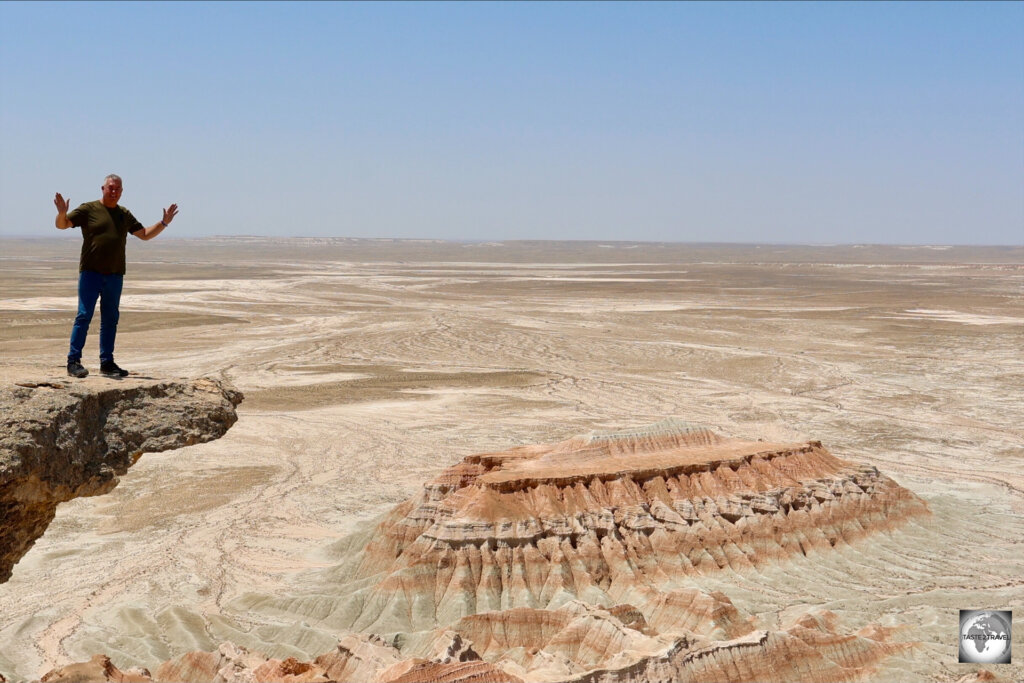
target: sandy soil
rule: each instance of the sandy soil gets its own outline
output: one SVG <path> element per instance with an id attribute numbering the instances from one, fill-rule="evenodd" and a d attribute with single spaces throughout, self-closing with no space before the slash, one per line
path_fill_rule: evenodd
<path id="1" fill-rule="evenodd" d="M 979 667 L 956 662 L 958 609 L 1024 609 L 1024 248 L 745 247 L 566 243 L 450 244 L 428 242 L 235 239 L 180 241 L 131 242 L 116 360 L 137 374 L 156 377 L 225 376 L 246 393 L 238 424 L 220 441 L 142 458 L 110 495 L 64 503 L 51 527 L 0 588 L 0 671 L 11 678 L 36 676 L 56 666 L 106 651 L 118 665 L 152 665 L 189 649 L 213 649 L 224 638 L 279 656 L 318 654 L 335 642 L 288 642 L 289 626 L 261 613 L 228 614 L 227 605 L 244 593 L 287 594 L 304 570 L 333 564 L 329 546 L 405 498 L 442 469 L 469 454 L 641 425 L 674 416 L 732 435 L 776 441 L 819 439 L 841 458 L 871 463 L 926 500 L 935 514 L 851 549 L 804 558 L 753 574 L 720 574 L 721 590 L 768 625 L 819 606 L 835 611 L 851 630 L 872 622 L 906 626 L 901 637 L 922 644 L 888 663 L 876 680 L 952 680 Z M 0 240 L 0 380 L 61 378 L 75 302 L 76 240 Z M 987 667 L 1012 680 L 1024 680 L 1024 625 L 1014 636 L 1015 664 Z M 98 313 L 84 363 L 97 370 Z"/>

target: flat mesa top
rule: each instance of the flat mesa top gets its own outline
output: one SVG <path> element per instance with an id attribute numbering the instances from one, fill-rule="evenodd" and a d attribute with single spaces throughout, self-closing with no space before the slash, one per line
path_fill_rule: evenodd
<path id="1" fill-rule="evenodd" d="M 809 443 L 774 443 L 722 438 L 708 431 L 701 443 L 686 443 L 687 439 L 672 438 L 636 439 L 620 441 L 612 439 L 588 443 L 579 439 L 546 446 L 526 447 L 505 452 L 480 456 L 481 461 L 498 466 L 479 476 L 477 482 L 486 486 L 519 481 L 560 481 L 616 477 L 627 474 L 635 476 L 683 470 L 693 467 L 703 469 L 710 465 L 738 462 L 760 453 L 773 453 L 808 448 Z"/>

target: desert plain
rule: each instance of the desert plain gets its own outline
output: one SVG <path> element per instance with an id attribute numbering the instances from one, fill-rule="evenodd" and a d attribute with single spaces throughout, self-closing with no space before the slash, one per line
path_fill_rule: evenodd
<path id="1" fill-rule="evenodd" d="M 878 624 L 899 647 L 864 673 L 874 681 L 954 681 L 983 667 L 1007 680 L 1024 680 L 1024 247 L 763 246 L 574 242 L 467 243 L 396 240 L 228 238 L 161 239 L 129 243 L 116 361 L 142 378 L 225 378 L 244 393 L 237 424 L 217 441 L 141 457 L 109 494 L 64 502 L 47 530 L 0 587 L 0 672 L 10 680 L 31 679 L 61 665 L 106 652 L 118 666 L 152 666 L 190 650 L 214 651 L 225 640 L 274 656 L 307 659 L 332 648 L 343 633 L 279 609 L 293 595 L 336 595 L 325 582 L 347 537 L 362 530 L 466 456 L 600 432 L 621 432 L 675 417 L 730 437 L 778 443 L 820 440 L 837 458 L 874 467 L 922 500 L 930 511 L 866 538 L 744 570 L 727 569 L 700 577 L 701 589 L 719 592 L 766 630 L 827 609 L 847 633 Z M 66 238 L 0 240 L 0 382 L 68 382 L 63 367 L 74 309 L 79 241 Z M 1014 610 L 1013 663 L 983 665 L 956 662 L 960 609 Z M 83 361 L 94 373 L 81 382 L 115 385 L 97 374 L 98 311 Z"/>

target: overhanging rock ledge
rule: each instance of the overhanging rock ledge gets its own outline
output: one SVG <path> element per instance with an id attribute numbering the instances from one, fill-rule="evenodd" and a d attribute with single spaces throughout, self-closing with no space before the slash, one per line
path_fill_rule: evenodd
<path id="1" fill-rule="evenodd" d="M 54 518 L 57 504 L 78 497 L 105 494 L 116 486 L 119 479 L 142 453 L 164 451 L 218 439 L 237 421 L 236 408 L 242 400 L 242 394 L 225 381 L 216 379 L 168 380 L 133 378 L 119 381 L 111 380 L 21 382 L 0 388 L 0 584 L 10 578 L 13 566 L 31 547 Z"/>

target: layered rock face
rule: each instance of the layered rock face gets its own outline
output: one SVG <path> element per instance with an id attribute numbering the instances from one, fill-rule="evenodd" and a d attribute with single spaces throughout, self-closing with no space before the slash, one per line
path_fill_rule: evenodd
<path id="1" fill-rule="evenodd" d="M 42 683 L 329 683 L 340 681 L 392 683 L 522 683 L 519 679 L 484 661 L 470 652 L 468 661 L 448 658 L 402 660 L 398 650 L 371 636 L 349 636 L 342 639 L 335 650 L 318 656 L 312 661 L 300 661 L 293 657 L 280 660 L 226 642 L 213 652 L 190 652 L 164 663 L 152 673 L 146 669 L 134 668 L 123 671 L 115 666 L 106 655 L 95 655 L 90 661 L 72 664 L 52 670 L 42 677 Z"/>
<path id="2" fill-rule="evenodd" d="M 58 504 L 76 497 L 106 494 L 143 452 L 159 452 L 216 439 L 223 435 L 237 420 L 236 407 L 242 400 L 242 394 L 218 380 L 164 381 L 133 379 L 119 382 L 88 383 L 52 382 L 34 384 L 30 383 L 0 388 L 0 579 L 1 583 L 10 577 L 13 565 L 24 555 L 53 519 Z"/>
<path id="3" fill-rule="evenodd" d="M 471 456 L 426 485 L 420 496 L 397 507 L 377 530 L 354 569 L 355 578 L 375 578 L 351 627 L 363 631 L 422 630 L 478 613 L 519 608 L 555 608 L 574 598 L 595 605 L 633 604 L 643 612 L 649 624 L 658 630 L 685 623 L 705 635 L 719 637 L 737 634 L 736 614 L 719 597 L 677 592 L 693 578 L 727 568 L 741 570 L 853 541 L 927 511 L 923 502 L 872 467 L 849 464 L 830 454 L 820 443 L 778 444 L 723 438 L 706 429 L 671 422 L 640 432 L 578 438 L 560 443 Z"/>

